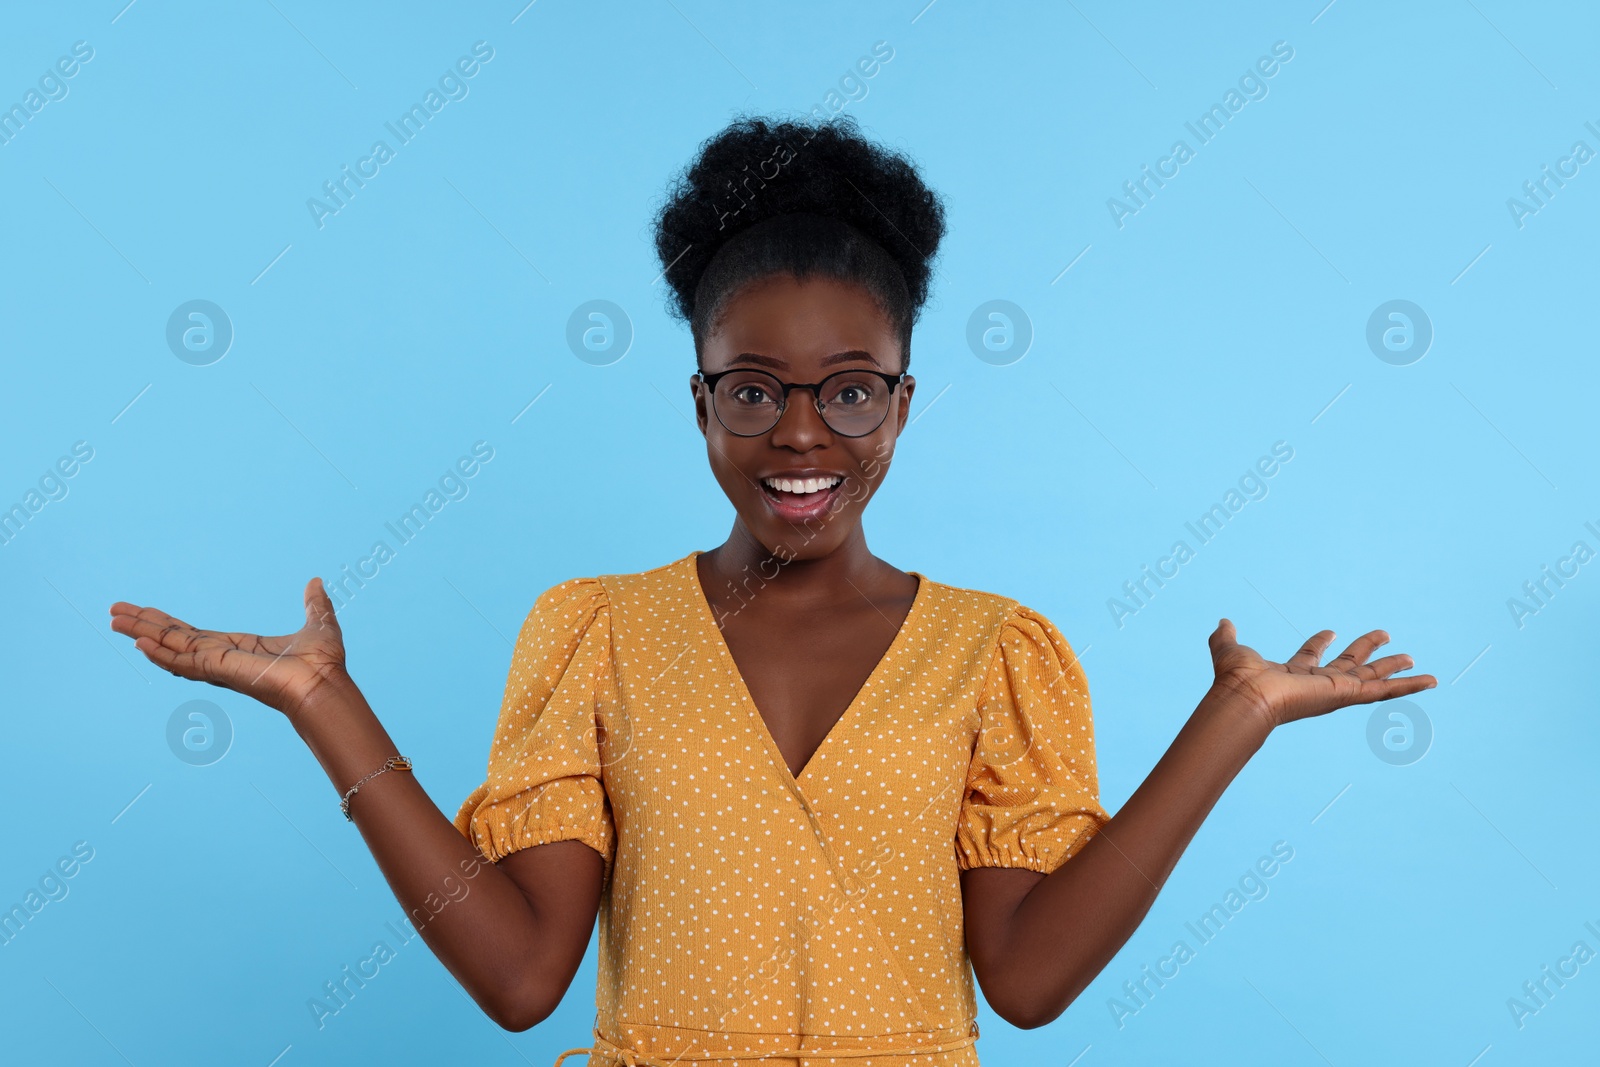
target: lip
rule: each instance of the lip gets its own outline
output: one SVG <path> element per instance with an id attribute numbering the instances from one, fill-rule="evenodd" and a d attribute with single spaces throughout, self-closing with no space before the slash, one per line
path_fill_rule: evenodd
<path id="1" fill-rule="evenodd" d="M 827 514 L 847 482 L 848 476 L 842 472 L 817 468 L 804 468 L 772 472 L 759 476 L 756 481 L 761 496 L 768 508 L 776 517 L 787 522 L 806 522 Z M 802 504 L 797 504 L 780 498 L 763 483 L 765 478 L 790 478 L 827 477 L 840 477 L 840 482 L 831 489 L 814 494 L 817 500 Z"/>

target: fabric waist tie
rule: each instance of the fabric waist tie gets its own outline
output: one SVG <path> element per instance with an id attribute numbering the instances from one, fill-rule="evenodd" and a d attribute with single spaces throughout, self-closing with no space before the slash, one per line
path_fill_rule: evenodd
<path id="1" fill-rule="evenodd" d="M 606 1039 L 597 1027 L 594 1031 L 594 1046 L 572 1049 L 562 1053 L 552 1067 L 561 1067 L 568 1056 L 604 1053 L 620 1056 L 629 1067 L 674 1067 L 678 1064 L 736 1060 L 751 1060 L 775 1058 L 793 1059 L 850 1058 L 923 1055 L 958 1050 L 975 1044 L 979 1036 L 978 1024 L 975 1020 L 967 1036 L 935 1044 L 883 1048 L 807 1049 L 778 1050 L 760 1053 L 738 1052 L 711 1053 L 696 1055 L 680 1054 L 667 1061 L 644 1055 Z"/>

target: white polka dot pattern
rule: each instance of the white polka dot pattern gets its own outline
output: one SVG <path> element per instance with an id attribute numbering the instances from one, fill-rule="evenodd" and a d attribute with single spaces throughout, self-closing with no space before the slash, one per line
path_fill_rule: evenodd
<path id="1" fill-rule="evenodd" d="M 694 554 L 642 573 L 569 580 L 539 595 L 519 634 L 484 783 L 464 801 L 454 823 L 490 859 L 554 840 L 580 839 L 607 858 L 601 909 L 596 1032 L 639 1055 L 687 1064 L 716 1053 L 745 1055 L 719 1064 L 975 1067 L 973 1047 L 916 1056 L 861 1053 L 947 1043 L 975 1033 L 976 1004 L 964 939 L 959 871 L 980 865 L 1054 871 L 1110 818 L 1099 804 L 1087 681 L 1066 639 L 1041 615 L 1008 598 L 920 579 L 913 605 L 891 647 L 796 780 L 750 698 L 699 584 Z M 782 1057 L 801 1048 L 856 1051 L 854 1057 Z M 609 1067 L 626 1061 L 601 1050 L 591 1062 Z"/>

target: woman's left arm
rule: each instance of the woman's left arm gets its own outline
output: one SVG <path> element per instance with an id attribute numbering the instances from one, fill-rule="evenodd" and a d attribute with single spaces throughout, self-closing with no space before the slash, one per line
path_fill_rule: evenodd
<path id="1" fill-rule="evenodd" d="M 1367 657 L 1390 638 L 1381 629 L 1364 634 L 1325 667 L 1317 665 L 1334 638 L 1333 631 L 1319 631 L 1287 663 L 1272 663 L 1236 641 L 1234 624 L 1223 618 L 1209 639 L 1216 679 L 1158 764 L 1120 810 L 1076 854 L 1048 875 L 1029 870 L 985 867 L 962 871 L 966 944 L 985 999 L 1002 1018 L 1023 1029 L 1042 1026 L 1059 1016 L 1104 968 L 1137 929 L 1187 845 L 1224 790 L 1277 726 L 1344 707 L 1405 696 L 1437 685 L 1434 676 L 1390 677 L 1414 665 L 1409 655 L 1393 654 L 1368 663 Z"/>

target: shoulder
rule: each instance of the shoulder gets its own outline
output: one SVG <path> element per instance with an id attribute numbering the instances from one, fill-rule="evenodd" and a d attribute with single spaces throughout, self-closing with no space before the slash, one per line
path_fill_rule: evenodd
<path id="1" fill-rule="evenodd" d="M 919 575 L 923 581 L 930 583 L 930 591 L 942 612 L 949 616 L 982 621 L 990 659 L 998 661 L 1009 657 L 1043 655 L 1057 659 L 1075 660 L 1070 643 L 1047 615 L 1014 597 L 937 582 Z"/>
<path id="2" fill-rule="evenodd" d="M 518 655 L 569 655 L 587 635 L 604 633 L 610 613 L 604 588 L 595 578 L 572 578 L 556 583 L 539 593 L 522 621 L 515 645 Z"/>
<path id="3" fill-rule="evenodd" d="M 640 603 L 662 599 L 680 599 L 699 588 L 695 557 L 700 553 L 691 552 L 672 561 L 639 571 L 603 574 L 592 580 L 604 590 L 606 596 L 614 603 Z"/>
<path id="4" fill-rule="evenodd" d="M 565 614 L 585 609 L 592 609 L 604 606 L 606 598 L 605 586 L 599 577 L 579 577 L 564 580 L 543 590 L 535 599 L 531 614 Z"/>
<path id="5" fill-rule="evenodd" d="M 920 572 L 912 571 L 920 580 L 931 600 L 935 601 L 941 609 L 962 611 L 969 614 L 994 616 L 998 619 L 1019 605 L 1015 599 L 991 592 L 959 586 L 932 579 Z"/>
<path id="6" fill-rule="evenodd" d="M 1003 630 L 1016 627 L 1044 617 L 1015 598 L 998 593 L 959 586 L 931 579 L 915 571 L 926 587 L 932 612 L 947 615 L 954 615 L 966 620 L 983 620 L 993 640 L 998 641 Z"/>
<path id="7" fill-rule="evenodd" d="M 594 611 L 611 606 L 614 601 L 643 595 L 659 595 L 669 589 L 680 591 L 684 577 L 694 575 L 694 552 L 673 561 L 640 571 L 569 578 L 547 588 L 537 596 L 534 607 L 535 613 L 543 610 L 564 613 Z"/>

